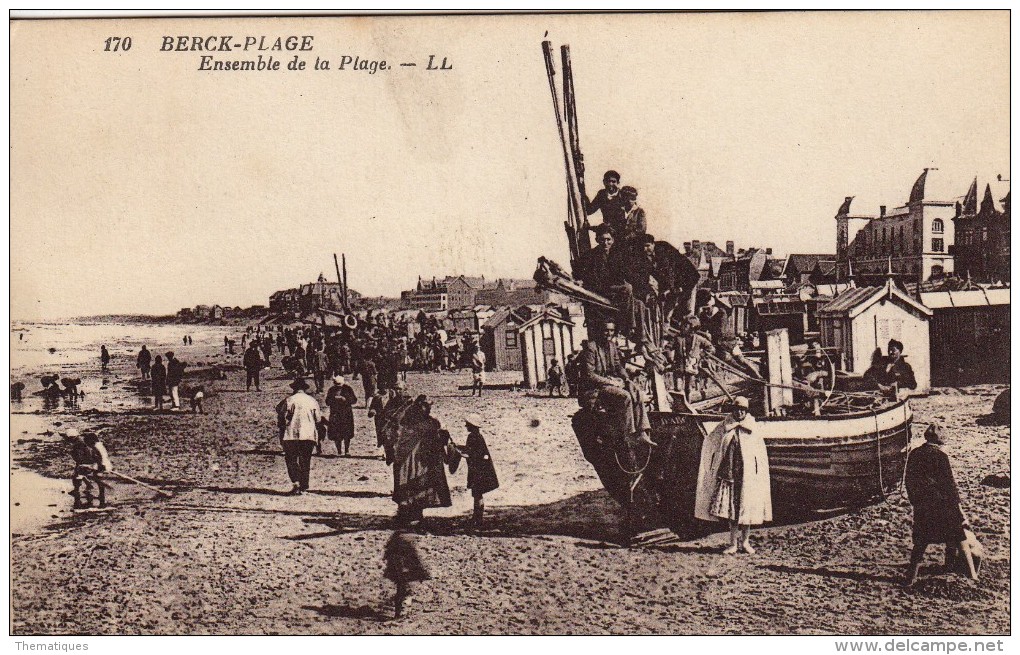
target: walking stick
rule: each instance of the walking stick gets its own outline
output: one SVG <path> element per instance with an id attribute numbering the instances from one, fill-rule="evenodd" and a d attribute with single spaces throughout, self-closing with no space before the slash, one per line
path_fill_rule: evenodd
<path id="1" fill-rule="evenodd" d="M 129 476 L 115 471 L 109 470 L 104 472 L 111 474 L 129 482 L 140 485 L 168 498 L 173 498 L 172 494 L 152 485 L 148 484 Z"/>

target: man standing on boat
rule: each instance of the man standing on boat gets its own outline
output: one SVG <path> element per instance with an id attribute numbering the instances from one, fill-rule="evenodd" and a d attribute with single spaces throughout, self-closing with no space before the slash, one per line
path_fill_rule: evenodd
<path id="1" fill-rule="evenodd" d="M 635 187 L 625 186 L 620 191 L 620 196 L 623 201 L 624 214 L 617 224 L 611 225 L 616 237 L 624 247 L 631 248 L 646 233 L 647 221 L 644 210 L 636 204 L 638 193 Z"/>
<path id="2" fill-rule="evenodd" d="M 604 188 L 598 191 L 594 199 L 589 201 L 585 197 L 585 216 L 593 215 L 596 211 L 601 211 L 603 220 L 602 225 L 612 226 L 623 222 L 625 211 L 623 207 L 623 200 L 619 191 L 620 174 L 614 170 L 610 170 L 605 173 L 603 178 Z"/>
<path id="3" fill-rule="evenodd" d="M 631 379 L 625 367 L 621 353 L 613 340 L 615 333 L 615 325 L 611 320 L 603 325 L 601 333 L 595 338 L 590 340 L 582 356 L 579 402 L 585 407 L 602 406 L 606 412 L 610 434 L 620 441 L 629 438 L 634 438 L 652 446 L 656 445 L 649 436 L 650 424 L 646 414 L 641 390 Z"/>

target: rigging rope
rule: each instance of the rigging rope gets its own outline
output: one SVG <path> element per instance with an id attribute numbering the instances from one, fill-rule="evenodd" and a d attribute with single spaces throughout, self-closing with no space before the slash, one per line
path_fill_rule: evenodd
<path id="1" fill-rule="evenodd" d="M 799 385 L 795 383 L 790 385 L 769 382 L 760 378 L 750 376 L 715 356 L 709 353 L 705 353 L 705 356 L 711 359 L 733 373 L 745 380 L 769 387 L 803 391 L 817 393 L 821 390 L 805 385 Z M 848 398 L 853 397 L 874 400 L 878 399 L 875 395 L 866 393 L 858 392 L 839 391 L 833 390 L 829 394 L 836 394 Z"/>

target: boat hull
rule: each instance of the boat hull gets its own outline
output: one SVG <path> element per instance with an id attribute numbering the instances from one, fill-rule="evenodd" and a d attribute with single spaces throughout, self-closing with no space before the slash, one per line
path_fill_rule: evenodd
<path id="1" fill-rule="evenodd" d="M 769 456 L 773 505 L 778 514 L 795 515 L 869 505 L 899 487 L 908 451 L 912 413 L 908 404 L 902 401 L 880 409 L 848 415 L 804 418 L 770 417 L 757 420 L 757 431 L 764 439 Z M 678 413 L 651 413 L 652 435 L 659 447 L 650 452 L 641 444 L 632 445 L 630 453 L 608 447 L 609 440 L 597 434 L 604 422 L 580 412 L 574 418 L 574 427 L 586 458 L 594 466 L 607 491 L 626 508 L 633 532 L 666 526 L 681 534 L 695 532 L 694 505 L 703 438 L 721 421 L 722 416 Z M 640 480 L 632 490 L 630 484 L 640 471 Z"/>

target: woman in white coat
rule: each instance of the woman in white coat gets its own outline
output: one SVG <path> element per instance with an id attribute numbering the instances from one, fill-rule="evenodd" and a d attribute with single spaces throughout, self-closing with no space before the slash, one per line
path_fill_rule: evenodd
<path id="1" fill-rule="evenodd" d="M 706 438 L 702 447 L 695 508 L 695 517 L 707 521 L 728 520 L 732 544 L 723 553 L 732 554 L 741 549 L 750 554 L 755 552 L 749 542 L 750 525 L 759 525 L 772 519 L 772 509 L 768 457 L 763 439 L 756 434 L 754 418 L 749 414 L 749 404 L 746 398 L 738 396 L 731 403 L 731 412 Z"/>

